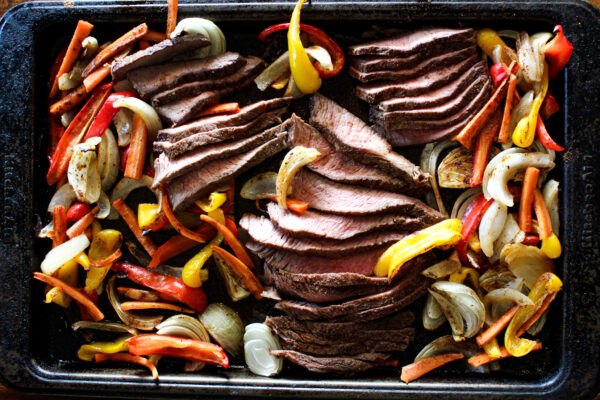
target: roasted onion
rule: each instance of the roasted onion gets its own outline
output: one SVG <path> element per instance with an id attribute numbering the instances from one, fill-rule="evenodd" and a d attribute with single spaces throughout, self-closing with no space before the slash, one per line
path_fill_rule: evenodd
<path id="1" fill-rule="evenodd" d="M 142 330 L 152 330 L 163 320 L 163 316 L 159 315 L 155 316 L 146 316 L 138 315 L 128 311 L 124 311 L 121 306 L 115 287 L 115 282 L 116 276 L 112 276 L 107 283 L 106 290 L 108 298 L 117 315 L 122 322 L 131 327 Z"/>
<path id="2" fill-rule="evenodd" d="M 440 187 L 445 188 L 463 189 L 471 187 L 470 181 L 473 163 L 473 152 L 465 147 L 460 146 L 447 154 L 439 165 L 437 172 Z"/>
<path id="3" fill-rule="evenodd" d="M 96 146 L 100 143 L 101 139 L 97 137 L 88 139 L 85 143 L 81 143 L 75 146 L 70 160 L 67 174 L 68 180 L 72 187 L 78 200 L 89 204 L 97 202 L 101 191 L 101 184 L 97 161 Z"/>
<path id="4" fill-rule="evenodd" d="M 147 128 L 148 136 L 149 141 L 153 141 L 157 133 L 162 127 L 162 123 L 156 111 L 152 106 L 140 99 L 131 96 L 121 98 L 115 101 L 113 105 L 114 108 L 125 108 L 130 110 L 142 117 Z"/>
<path id="5" fill-rule="evenodd" d="M 554 272 L 554 262 L 549 258 L 537 247 L 524 245 L 519 243 L 515 243 L 507 246 L 502 251 L 502 261 L 505 262 L 510 270 L 515 276 L 523 279 L 526 286 L 531 289 L 541 275 L 547 272 Z"/>
<path id="6" fill-rule="evenodd" d="M 458 341 L 475 336 L 483 326 L 485 319 L 485 307 L 473 289 L 463 284 L 453 282 L 439 281 L 432 284 L 430 292 L 436 294 L 434 296 L 446 314 L 446 317 L 452 325 L 454 339 Z M 449 312 L 452 308 L 457 311 Z M 458 314 L 461 319 L 456 320 Z M 439 301 L 443 298 L 446 301 Z"/>
<path id="7" fill-rule="evenodd" d="M 277 196 L 276 187 L 277 177 L 277 173 L 273 172 L 265 172 L 257 175 L 248 180 L 243 186 L 240 193 L 242 198 L 250 200 L 257 200 L 275 197 Z M 291 194 L 291 185 L 288 188 L 288 194 Z"/>
<path id="8" fill-rule="evenodd" d="M 243 345 L 244 326 L 242 321 L 238 314 L 231 308 L 221 303 L 211 303 L 199 317 L 201 322 L 208 332 L 211 337 L 228 352 L 234 356 L 240 355 Z"/>
<path id="9" fill-rule="evenodd" d="M 42 272 L 48 275 L 52 275 L 64 264 L 78 255 L 88 247 L 90 243 L 89 240 L 85 234 L 81 234 L 55 247 L 49 251 L 40 266 Z"/>
<path id="10" fill-rule="evenodd" d="M 282 162 L 277 177 L 276 185 L 277 201 L 281 209 L 287 209 L 287 195 L 291 182 L 298 171 L 305 165 L 315 160 L 320 156 L 320 152 L 315 149 L 302 146 L 296 146 L 288 152 Z"/>
<path id="11" fill-rule="evenodd" d="M 272 350 L 282 350 L 277 336 L 273 334 L 270 328 L 264 324 L 254 323 L 245 327 L 245 333 L 243 338 L 244 342 L 244 351 L 246 363 L 251 372 L 261 376 L 272 376 L 276 375 L 281 371 L 283 364 L 283 360 L 270 354 Z"/>
<path id="12" fill-rule="evenodd" d="M 507 216 L 507 207 L 495 201 L 493 201 L 484 214 L 481 219 L 478 231 L 478 233 L 481 249 L 487 257 L 491 257 L 494 253 L 494 242 L 501 234 L 505 224 Z"/>

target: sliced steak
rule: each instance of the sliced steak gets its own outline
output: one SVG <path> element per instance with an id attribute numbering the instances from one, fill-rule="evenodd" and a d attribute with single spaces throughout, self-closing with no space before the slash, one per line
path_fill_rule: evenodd
<path id="1" fill-rule="evenodd" d="M 264 246 L 252 241 L 248 241 L 245 246 L 272 267 L 292 273 L 302 273 L 306 274 L 323 273 L 342 273 L 346 272 L 367 275 L 372 274 L 374 267 L 385 248 L 371 249 L 364 252 L 337 258 L 321 257 L 323 256 L 300 255 L 296 253 L 284 250 L 280 250 Z"/>
<path id="2" fill-rule="evenodd" d="M 169 90 L 159 93 L 152 98 L 152 102 L 155 107 L 180 100 L 185 98 L 192 97 L 202 92 L 234 87 L 238 87 L 249 79 L 253 79 L 264 69 L 265 65 L 264 61 L 257 57 L 249 56 L 244 66 L 230 75 L 221 78 L 213 79 L 207 79 L 200 81 L 186 83 Z"/>
<path id="3" fill-rule="evenodd" d="M 292 183 L 292 197 L 308 203 L 310 208 L 329 213 L 362 215 L 367 214 L 396 212 L 419 218 L 425 223 L 434 223 L 444 219 L 443 215 L 428 206 L 419 200 L 401 194 L 364 188 L 333 182 L 305 170 L 301 170 L 295 176 Z"/>
<path id="4" fill-rule="evenodd" d="M 393 151 L 389 143 L 360 119 L 328 98 L 316 93 L 311 97 L 310 104 L 311 113 L 310 120 L 311 124 L 316 127 L 324 134 L 328 141 L 334 145 L 337 150 L 365 164 L 377 166 L 391 175 L 409 183 L 411 188 L 407 192 L 418 194 L 422 194 L 430 189 L 429 182 L 429 175 L 425 173 L 418 167 L 397 153 Z"/>
<path id="5" fill-rule="evenodd" d="M 311 237 L 342 240 L 351 238 L 361 234 L 388 229 L 406 232 L 415 231 L 427 227 L 428 224 L 417 218 L 397 214 L 375 215 L 337 215 L 308 210 L 301 215 L 288 210 L 283 210 L 274 202 L 267 203 L 267 208 L 271 221 L 281 229 L 294 236 L 301 237 Z"/>
<path id="6" fill-rule="evenodd" d="M 156 110 L 162 119 L 168 121 L 171 126 L 176 126 L 192 118 L 205 108 L 218 104 L 221 98 L 222 97 L 232 92 L 232 89 L 222 89 L 220 90 L 203 92 L 193 97 L 184 99 L 179 101 L 155 107 Z"/>
<path id="7" fill-rule="evenodd" d="M 158 139 L 164 141 L 176 142 L 186 137 L 202 132 L 206 132 L 222 128 L 243 125 L 255 119 L 262 114 L 276 109 L 287 108 L 291 101 L 291 97 L 284 97 L 261 101 L 245 106 L 237 113 L 229 115 L 219 115 L 205 118 L 174 128 L 161 129 L 158 134 Z"/>
<path id="8" fill-rule="evenodd" d="M 201 166 L 213 160 L 225 158 L 245 152 L 273 139 L 281 131 L 279 126 L 253 136 L 234 141 L 228 141 L 203 147 L 186 153 L 180 157 L 173 159 L 168 157 L 165 153 L 161 153 L 156 159 L 154 163 L 155 174 L 153 184 L 153 189 L 159 188 L 164 183 L 180 176 L 193 169 Z"/>
<path id="9" fill-rule="evenodd" d="M 289 235 L 286 231 L 281 230 L 268 219 L 251 214 L 244 214 L 240 221 L 240 226 L 255 242 L 264 246 L 280 249 L 301 254 L 314 255 L 318 255 L 328 257 L 333 257 L 365 251 L 367 249 L 374 248 L 378 248 L 385 245 L 389 245 L 404 238 L 407 234 L 402 232 L 387 231 L 370 233 L 344 240 L 323 239 L 309 238 L 300 238 Z"/>
<path id="10" fill-rule="evenodd" d="M 476 57 L 476 47 L 474 43 L 468 47 L 457 50 L 426 59 L 417 65 L 411 68 L 397 69 L 399 68 L 385 69 L 368 72 L 362 72 L 351 66 L 348 71 L 351 76 L 365 83 L 381 80 L 388 80 L 396 82 L 403 82 L 417 77 L 423 75 L 432 70 L 451 65 L 459 62 L 475 55 Z"/>
<path id="11" fill-rule="evenodd" d="M 176 142 L 162 141 L 155 141 L 153 146 L 155 151 L 164 152 L 169 158 L 176 158 L 188 152 L 203 146 L 219 143 L 230 140 L 243 139 L 256 133 L 261 131 L 266 128 L 275 124 L 280 124 L 281 120 L 280 116 L 288 109 L 281 108 L 263 114 L 243 125 L 226 127 L 198 133 L 184 138 Z"/>
<path id="12" fill-rule="evenodd" d="M 193 170 L 182 176 L 171 181 L 168 186 L 168 191 L 169 199 L 174 210 L 179 211 L 183 210 L 194 201 L 209 193 L 217 187 L 228 181 L 233 177 L 260 163 L 284 149 L 286 145 L 287 132 L 281 132 L 273 139 L 247 152 L 230 157 L 226 159 L 215 160 Z"/>
<path id="13" fill-rule="evenodd" d="M 438 106 L 448 103 L 457 97 L 481 76 L 488 78 L 487 65 L 484 60 L 475 64 L 465 73 L 455 80 L 438 89 L 414 96 L 405 96 L 391 99 L 380 102 L 377 106 L 381 111 L 390 111 L 422 109 Z"/>
<path id="14" fill-rule="evenodd" d="M 175 87 L 184 83 L 207 79 L 214 79 L 226 76 L 241 68 L 246 63 L 246 59 L 238 53 L 228 52 L 220 55 L 194 60 L 181 61 L 139 68 L 126 74 L 127 78 L 142 98 L 147 99 L 158 93 Z"/>
<path id="15" fill-rule="evenodd" d="M 389 358 L 389 354 L 375 353 L 368 353 L 352 356 L 324 357 L 317 357 L 308 355 L 300 352 L 289 350 L 272 350 L 270 353 L 277 357 L 282 357 L 312 372 L 326 374 L 331 374 L 341 376 L 351 376 L 374 367 L 376 362 L 385 360 Z"/>
<path id="16" fill-rule="evenodd" d="M 349 53 L 354 56 L 371 55 L 383 56 L 404 57 L 423 52 L 427 53 L 437 49 L 446 47 L 451 43 L 475 42 L 476 31 L 470 28 L 461 29 L 441 28 L 424 28 L 422 29 L 408 32 L 396 37 L 353 46 L 348 49 Z"/>
<path id="17" fill-rule="evenodd" d="M 210 45 L 210 40 L 202 35 L 199 34 L 195 35 L 188 35 L 182 36 L 172 39 L 166 39 L 147 48 L 136 52 L 123 58 L 112 65 L 111 70 L 113 81 L 117 81 L 123 79 L 129 71 L 142 67 L 159 64 L 181 54 Z"/>
<path id="18" fill-rule="evenodd" d="M 338 151 L 322 136 L 320 132 L 297 116 L 293 114 L 290 120 L 290 125 L 288 139 L 291 146 L 303 146 L 317 149 L 322 155 L 317 159 L 306 166 L 313 171 L 334 181 L 365 186 L 393 191 L 401 191 L 406 190 L 407 182 L 391 177 L 375 167 L 369 166 L 356 161 L 346 156 L 342 153 Z"/>
<path id="19" fill-rule="evenodd" d="M 370 112 L 371 121 L 379 125 L 386 130 L 394 130 L 409 129 L 413 130 L 422 129 L 440 129 L 455 126 L 466 118 L 470 118 L 482 108 L 488 100 L 491 94 L 492 85 L 488 82 L 480 92 L 475 95 L 463 108 L 443 118 L 422 118 L 416 119 L 408 118 L 401 112 L 381 112 L 372 107 Z"/>
<path id="20" fill-rule="evenodd" d="M 409 80 L 400 83 L 390 82 L 381 82 L 358 85 L 356 88 L 356 96 L 359 98 L 372 104 L 393 98 L 398 97 L 416 96 L 441 87 L 458 78 L 477 62 L 477 56 L 472 56 L 455 64 L 430 71 L 425 74 Z"/>

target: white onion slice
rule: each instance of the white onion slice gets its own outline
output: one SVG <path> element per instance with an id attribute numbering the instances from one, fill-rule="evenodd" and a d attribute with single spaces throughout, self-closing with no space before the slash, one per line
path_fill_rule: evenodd
<path id="1" fill-rule="evenodd" d="M 514 148 L 510 148 L 503 151 L 499 153 L 490 160 L 484 171 L 484 176 L 482 182 L 481 189 L 486 199 L 490 199 L 491 197 L 487 189 L 489 179 L 490 179 L 493 170 L 498 161 L 505 155 L 509 154 L 518 153 L 522 153 L 526 152 L 526 149 L 516 147 Z"/>
<path id="2" fill-rule="evenodd" d="M 226 40 L 224 35 L 220 28 L 212 21 L 202 18 L 185 18 L 178 23 L 170 36 L 172 39 L 183 34 L 183 33 L 192 34 L 200 34 L 210 39 L 211 45 L 199 50 L 205 50 L 199 54 L 204 56 L 211 55 L 216 55 L 224 53 L 226 50 Z"/>
<path id="3" fill-rule="evenodd" d="M 445 281 L 439 281 L 432 284 L 430 292 L 438 294 L 440 296 L 434 296 L 444 311 L 446 311 L 445 306 L 439 298 L 443 298 L 456 308 L 464 321 L 463 332 L 460 329 L 455 333 L 453 324 L 453 334 L 456 340 L 458 341 L 475 336 L 483 326 L 485 319 L 485 307 L 474 290 L 463 284 Z M 447 313 L 446 317 L 450 320 Z"/>
<path id="4" fill-rule="evenodd" d="M 52 213 L 55 206 L 58 205 L 62 205 L 66 212 L 72 204 L 77 198 L 72 186 L 68 183 L 66 183 L 57 189 L 55 193 L 51 199 L 47 209 L 48 212 Z"/>
<path id="5" fill-rule="evenodd" d="M 531 299 L 516 289 L 508 288 L 500 288 L 491 291 L 484 296 L 483 300 L 486 310 L 486 325 L 492 325 L 496 319 L 492 316 L 491 308 L 493 304 L 501 302 L 510 302 L 511 304 L 517 304 L 521 306 L 534 305 Z"/>
<path id="6" fill-rule="evenodd" d="M 102 191 L 107 192 L 114 186 L 119 172 L 120 162 L 119 148 L 118 147 L 117 142 L 111 130 L 107 129 L 102 136 L 102 141 L 98 149 L 99 155 L 104 152 L 105 164 L 104 168 L 100 170 L 101 185 Z"/>
<path id="7" fill-rule="evenodd" d="M 507 214 L 507 207 L 494 200 L 483 215 L 478 230 L 479 239 L 482 251 L 487 257 L 491 257 L 494 253 L 494 242 L 500 235 L 506 222 Z"/>
<path id="8" fill-rule="evenodd" d="M 437 209 L 443 214 L 447 216 L 448 214 L 446 210 L 440 193 L 436 174 L 437 160 L 442 151 L 450 147 L 455 147 L 458 143 L 454 141 L 447 140 L 434 144 L 427 144 L 421 153 L 420 166 L 423 171 L 430 174 L 430 181 L 432 186 L 433 192 L 426 195 L 426 199 L 429 205 L 433 207 L 435 202 L 437 205 Z"/>
<path id="9" fill-rule="evenodd" d="M 262 376 L 273 376 L 278 374 L 281 370 L 283 365 L 283 359 L 275 357 L 271 354 L 271 350 L 282 350 L 278 338 L 271 332 L 270 328 L 263 324 L 254 323 L 247 326 L 244 336 L 244 351 L 246 363 L 252 373 Z"/>
<path id="10" fill-rule="evenodd" d="M 288 152 L 282 162 L 277 176 L 276 187 L 278 205 L 283 209 L 287 209 L 287 195 L 291 182 L 298 171 L 305 165 L 317 159 L 321 154 L 318 150 L 301 146 L 296 146 Z"/>
<path id="11" fill-rule="evenodd" d="M 134 97 L 124 97 L 114 102 L 113 107 L 116 108 L 126 108 L 136 113 L 141 116 L 145 123 L 147 128 L 149 141 L 153 141 L 157 133 L 162 127 L 162 123 L 157 113 L 153 107 L 144 101 Z"/>
<path id="12" fill-rule="evenodd" d="M 150 188 L 152 186 L 153 178 L 143 174 L 141 179 L 137 180 L 130 178 L 125 177 L 118 182 L 115 186 L 110 196 L 110 202 L 111 204 L 121 197 L 124 201 L 132 191 L 144 187 Z M 120 218 L 116 210 L 112 209 L 108 219 L 112 220 Z"/>
<path id="13" fill-rule="evenodd" d="M 543 189 L 543 195 L 544 201 L 548 209 L 550 215 L 553 231 L 557 236 L 559 231 L 560 226 L 559 211 L 558 197 L 559 189 L 559 182 L 552 180 L 548 180 Z"/>
<path id="14" fill-rule="evenodd" d="M 89 204 L 97 202 L 100 195 L 101 189 L 100 175 L 98 171 L 98 163 L 96 151 L 96 147 L 102 140 L 98 137 L 88 139 L 85 143 L 81 143 L 75 146 L 69 164 L 67 173 L 68 181 L 71 185 L 79 201 L 84 202 Z"/>
<path id="15" fill-rule="evenodd" d="M 251 200 L 264 199 L 270 197 L 276 197 L 277 195 L 276 189 L 277 173 L 273 172 L 265 172 L 257 175 L 248 180 L 243 186 L 240 193 L 241 197 L 245 199 Z M 291 185 L 288 190 L 289 195 L 291 192 Z"/>
<path id="16" fill-rule="evenodd" d="M 90 241 L 85 234 L 81 234 L 55 247 L 48 252 L 41 264 L 41 271 L 48 275 L 52 275 L 64 264 L 78 255 L 90 245 Z"/>
<path id="17" fill-rule="evenodd" d="M 111 211 L 111 204 L 109 199 L 107 195 L 102 191 L 101 190 L 100 196 L 98 200 L 99 211 L 96 215 L 96 218 L 101 219 L 108 217 Z"/>
<path id="18" fill-rule="evenodd" d="M 244 326 L 242 321 L 238 314 L 231 308 L 221 303 L 211 303 L 199 317 L 200 321 L 214 340 L 222 346 L 224 350 L 234 356 L 238 356 L 242 352 L 243 342 Z"/>
<path id="19" fill-rule="evenodd" d="M 493 263 L 499 259 L 503 249 L 507 245 L 513 243 L 517 243 L 521 242 L 524 238 L 525 234 L 520 228 L 513 214 L 508 214 L 504 226 L 500 235 L 497 239 L 494 244 L 494 250 L 493 255 L 489 257 L 490 262 Z"/>
<path id="20" fill-rule="evenodd" d="M 426 301 L 425 306 L 423 310 L 422 316 L 422 320 L 424 328 L 428 330 L 435 330 L 445 322 L 446 318 L 442 309 L 437 301 L 433 296 L 434 295 L 429 294 Z"/>
<path id="21" fill-rule="evenodd" d="M 112 120 L 117 132 L 118 142 L 118 147 L 124 147 L 130 144 L 133 122 L 133 112 L 130 110 L 125 108 L 121 108 L 115 115 Z M 121 82 L 129 82 L 127 79 Z"/>
<path id="22" fill-rule="evenodd" d="M 453 219 L 458 218 L 458 219 L 462 218 L 462 214 L 459 218 L 459 211 L 464 207 L 465 207 L 462 212 L 464 215 L 464 211 L 470 202 L 481 193 L 481 188 L 478 186 L 467 190 L 460 195 L 455 202 L 452 209 L 450 217 Z"/>
<path id="23" fill-rule="evenodd" d="M 530 289 L 534 286 L 538 279 L 543 273 L 550 272 L 554 272 L 554 262 L 549 258 L 537 247 L 525 245 L 518 243 L 506 246 L 503 250 L 501 256 L 503 261 L 507 264 L 509 269 L 517 278 L 522 278 L 526 286 Z"/>
<path id="24" fill-rule="evenodd" d="M 272 63 L 260 74 L 254 79 L 255 84 L 260 91 L 264 91 L 275 81 L 287 71 L 290 70 L 289 57 L 289 52 L 287 51 L 280 56 Z"/>
<path id="25" fill-rule="evenodd" d="M 322 68 L 327 71 L 333 71 L 333 65 L 330 54 L 327 51 L 327 50 L 320 46 L 311 46 L 305 49 L 306 53 L 315 60 L 318 61 Z"/>

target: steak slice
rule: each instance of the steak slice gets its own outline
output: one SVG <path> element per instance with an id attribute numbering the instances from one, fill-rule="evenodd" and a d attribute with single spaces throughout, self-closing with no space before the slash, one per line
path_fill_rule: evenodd
<path id="1" fill-rule="evenodd" d="M 353 356 L 319 357 L 311 356 L 300 352 L 289 350 L 271 350 L 271 354 L 277 357 L 282 357 L 312 372 L 326 374 L 331 374 L 341 376 L 351 376 L 376 366 L 376 362 L 385 360 L 389 358 L 389 354 L 375 353 L 365 353 Z"/>
<path id="2" fill-rule="evenodd" d="M 292 273 L 302 273 L 306 274 L 321 273 L 342 273 L 347 272 L 368 275 L 372 274 L 375 265 L 380 256 L 385 250 L 384 248 L 366 250 L 364 252 L 337 258 L 333 258 L 309 255 L 300 255 L 296 253 L 284 250 L 280 250 L 264 246 L 252 241 L 247 241 L 246 247 L 267 263 L 274 268 Z"/>
<path id="3" fill-rule="evenodd" d="M 242 108 L 238 113 L 227 115 L 220 115 L 203 118 L 175 128 L 171 128 L 163 129 L 158 132 L 158 139 L 165 141 L 176 142 L 184 138 L 201 132 L 205 132 L 227 127 L 233 127 L 245 124 L 256 118 L 262 114 L 276 109 L 287 108 L 291 101 L 291 97 L 286 97 L 260 101 L 249 105 Z"/>
<path id="4" fill-rule="evenodd" d="M 371 187 L 395 191 L 401 191 L 406 190 L 407 183 L 386 174 L 377 168 L 360 163 L 335 150 L 335 148 L 323 137 L 320 132 L 297 116 L 294 113 L 290 119 L 290 126 L 288 138 L 290 146 L 302 146 L 316 149 L 321 153 L 320 157 L 306 166 L 313 171 L 334 181 Z"/>
<path id="5" fill-rule="evenodd" d="M 240 226 L 255 242 L 264 246 L 280 249 L 301 254 L 314 255 L 319 255 L 327 257 L 333 257 L 365 251 L 370 248 L 378 248 L 385 245 L 389 245 L 400 240 L 406 236 L 406 233 L 400 232 L 387 231 L 370 233 L 344 240 L 305 238 L 299 238 L 292 236 L 278 228 L 269 219 L 251 214 L 244 214 L 240 221 Z"/>
<path id="6" fill-rule="evenodd" d="M 414 130 L 421 129 L 438 129 L 453 126 L 461 122 L 466 118 L 470 118 L 482 108 L 488 100 L 491 94 L 492 85 L 488 81 L 484 88 L 461 109 L 444 118 L 436 119 L 429 119 L 425 118 L 415 119 L 408 118 L 400 112 L 381 112 L 372 107 L 370 114 L 372 122 L 376 123 L 386 130 L 393 130 L 410 129 Z"/>
<path id="7" fill-rule="evenodd" d="M 177 37 L 173 39 L 166 39 L 147 48 L 136 52 L 123 58 L 112 65 L 111 70 L 113 81 L 117 81 L 125 78 L 126 74 L 130 71 L 141 67 L 159 64 L 180 54 L 210 45 L 210 40 L 201 34 L 188 35 Z"/>
<path id="8" fill-rule="evenodd" d="M 322 132 L 329 142 L 333 144 L 337 150 L 361 162 L 378 167 L 390 174 L 410 184 L 408 192 L 422 194 L 430 189 L 429 182 L 429 174 L 424 173 L 421 169 L 397 153 L 393 151 L 389 143 L 357 117 L 328 98 L 316 93 L 310 98 L 310 107 L 311 111 L 310 122 Z"/>
<path id="9" fill-rule="evenodd" d="M 430 27 L 404 33 L 396 37 L 353 46 L 349 47 L 349 54 L 356 56 L 369 55 L 404 57 L 417 53 L 430 52 L 435 49 L 447 47 L 449 43 L 454 43 L 475 42 L 476 31 L 470 28 L 461 29 L 441 28 Z"/>
<path id="10" fill-rule="evenodd" d="M 419 218 L 425 223 L 429 224 L 441 221 L 444 216 L 417 199 L 396 193 L 364 188 L 333 182 L 305 170 L 301 170 L 295 176 L 292 183 L 292 197 L 308 203 L 310 208 L 329 213 L 361 215 L 367 214 L 396 212 Z"/>
<path id="11" fill-rule="evenodd" d="M 233 140 L 242 139 L 261 131 L 266 128 L 275 124 L 280 124 L 281 120 L 280 116 L 288 109 L 280 108 L 263 114 L 245 124 L 237 126 L 225 127 L 198 133 L 184 138 L 176 142 L 162 141 L 155 141 L 153 146 L 155 151 L 164 152 L 169 158 L 176 158 L 190 151 L 203 146 L 219 143 L 229 140 Z"/>
<path id="12" fill-rule="evenodd" d="M 247 79 L 253 79 L 261 72 L 265 65 L 264 61 L 257 57 L 249 56 L 245 65 L 230 75 L 215 79 L 207 79 L 200 81 L 186 83 L 176 87 L 157 94 L 152 98 L 152 102 L 155 107 L 190 97 L 194 96 L 201 92 L 234 87 L 238 87 L 244 83 Z"/>
<path id="13" fill-rule="evenodd" d="M 214 79 L 226 76 L 241 68 L 246 63 L 246 59 L 238 53 L 231 52 L 227 52 L 222 54 L 201 59 L 181 61 L 139 68 L 126 74 L 127 78 L 142 98 L 147 99 L 158 93 L 175 87 L 184 83 L 207 79 Z"/>
<path id="14" fill-rule="evenodd" d="M 351 76 L 365 83 L 381 80 L 388 80 L 396 82 L 403 82 L 416 77 L 423 75 L 432 70 L 439 68 L 448 66 L 461 61 L 472 56 L 476 55 L 476 47 L 474 43 L 468 47 L 439 55 L 426 59 L 417 65 L 411 68 L 401 68 L 384 69 L 368 72 L 362 72 L 351 66 L 348 71 Z"/>
<path id="15" fill-rule="evenodd" d="M 224 159 L 214 160 L 198 168 L 196 168 L 186 174 L 171 181 L 168 186 L 168 193 L 170 201 L 174 211 L 179 211 L 184 209 L 194 201 L 206 195 L 219 186 L 230 180 L 233 177 L 260 163 L 279 152 L 285 148 L 287 132 L 281 132 L 273 139 L 247 152 L 243 153 Z"/>
<path id="16" fill-rule="evenodd" d="M 278 126 L 253 136 L 234 141 L 229 141 L 207 146 L 188 152 L 180 157 L 173 159 L 168 157 L 165 153 L 161 153 L 155 160 L 154 164 L 155 174 L 152 189 L 158 188 L 164 183 L 180 176 L 195 168 L 199 167 L 213 160 L 225 158 L 245 152 L 273 139 L 281 131 L 281 127 Z"/>
<path id="17" fill-rule="evenodd" d="M 271 221 L 281 229 L 294 236 L 301 237 L 316 237 L 330 239 L 344 240 L 364 233 L 388 229 L 394 229 L 400 231 L 408 232 L 426 228 L 428 224 L 417 218 L 397 214 L 375 215 L 337 215 L 308 210 L 301 215 L 288 210 L 283 210 L 275 202 L 268 202 L 267 208 Z"/>
<path id="18" fill-rule="evenodd" d="M 390 82 L 381 82 L 358 85 L 356 88 L 356 96 L 359 98 L 372 104 L 397 97 L 416 96 L 441 87 L 458 78 L 474 64 L 477 62 L 477 56 L 475 55 L 458 62 L 458 63 L 432 70 L 415 78 L 400 83 Z"/>
<path id="19" fill-rule="evenodd" d="M 192 118 L 202 110 L 207 107 L 215 105 L 219 103 L 221 98 L 222 97 L 232 92 L 232 89 L 222 89 L 220 90 L 203 92 L 193 97 L 183 99 L 179 101 L 155 107 L 156 110 L 162 119 L 168 121 L 173 127 Z"/>
<path id="20" fill-rule="evenodd" d="M 445 104 L 451 101 L 472 84 L 482 75 L 488 79 L 487 65 L 484 60 L 475 64 L 465 73 L 455 80 L 440 88 L 420 95 L 408 97 L 402 97 L 394 98 L 380 102 L 377 106 L 381 111 L 392 111 L 420 109 L 428 108 Z"/>

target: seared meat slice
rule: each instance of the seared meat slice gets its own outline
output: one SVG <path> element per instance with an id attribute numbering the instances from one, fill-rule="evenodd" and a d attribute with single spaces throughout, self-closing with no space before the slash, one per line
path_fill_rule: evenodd
<path id="1" fill-rule="evenodd" d="M 218 104 L 221 98 L 231 93 L 233 90 L 228 88 L 219 90 L 203 92 L 193 97 L 183 99 L 179 101 L 155 107 L 156 110 L 162 119 L 168 121 L 173 126 L 178 125 L 192 118 L 205 108 Z"/>
<path id="2" fill-rule="evenodd" d="M 342 376 L 351 376 L 355 374 L 369 369 L 375 366 L 376 362 L 385 360 L 389 358 L 389 354 L 375 353 L 365 353 L 353 356 L 341 355 L 337 357 L 317 357 L 308 355 L 300 352 L 289 350 L 274 350 L 270 353 L 277 357 L 283 357 L 294 363 L 299 365 L 314 373 L 332 374 Z"/>

